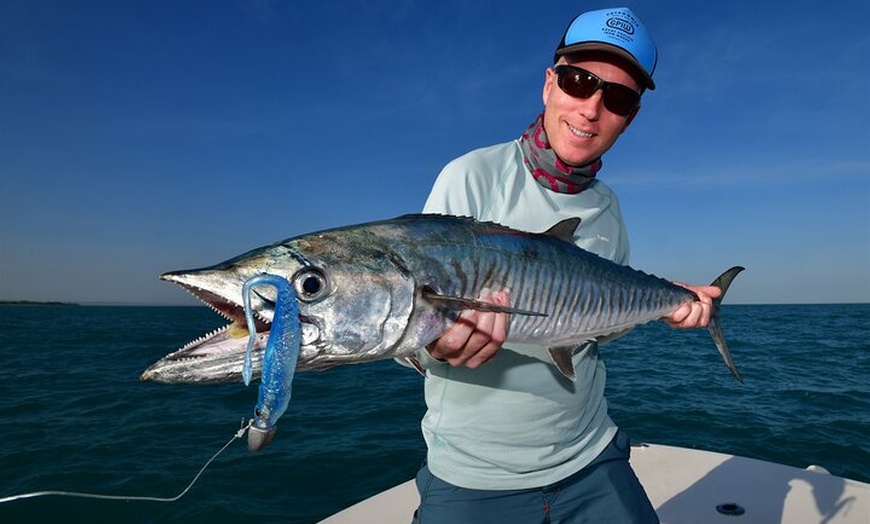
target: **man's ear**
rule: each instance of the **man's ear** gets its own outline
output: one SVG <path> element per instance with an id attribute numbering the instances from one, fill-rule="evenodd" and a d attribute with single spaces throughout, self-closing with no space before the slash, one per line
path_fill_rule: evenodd
<path id="1" fill-rule="evenodd" d="M 552 68 L 547 68 L 545 71 L 545 79 L 542 92 L 542 99 L 544 107 L 547 106 L 549 97 L 552 90 L 556 84 L 555 79 L 555 73 Z"/>

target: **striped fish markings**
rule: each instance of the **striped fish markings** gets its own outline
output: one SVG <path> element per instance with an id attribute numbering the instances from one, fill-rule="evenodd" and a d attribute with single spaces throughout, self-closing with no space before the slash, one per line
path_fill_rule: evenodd
<path id="1" fill-rule="evenodd" d="M 577 346 L 668 315 L 682 305 L 699 299 L 693 292 L 658 277 L 610 261 L 575 246 L 572 238 L 580 219 L 566 219 L 544 233 L 527 233 L 473 219 L 438 215 L 408 215 L 399 218 L 307 234 L 262 247 L 208 268 L 166 273 L 160 278 L 180 285 L 232 322 L 227 326 L 186 345 L 153 364 L 142 375 L 142 379 L 169 383 L 241 381 L 247 343 L 242 292 L 247 279 L 266 272 L 292 282 L 297 296 L 301 335 L 297 370 L 323 369 L 339 365 L 395 358 L 413 360 L 413 353 L 437 338 L 466 309 L 508 312 L 510 316 L 507 343 L 532 343 L 548 347 L 552 362 L 565 377 L 574 378 L 571 354 Z M 277 296 L 269 288 L 255 291 L 251 306 L 256 316 L 258 339 L 253 347 L 255 372 L 260 365 Z M 719 322 L 719 298 L 714 303 L 709 332 L 732 375 L 741 380 L 725 342 Z M 508 308 L 476 300 L 483 290 L 509 289 L 512 304 Z M 742 266 L 725 271 L 713 284 L 725 293 Z"/>

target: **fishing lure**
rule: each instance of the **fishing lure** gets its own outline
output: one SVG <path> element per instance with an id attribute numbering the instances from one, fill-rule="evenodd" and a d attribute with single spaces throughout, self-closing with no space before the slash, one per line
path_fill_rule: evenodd
<path id="1" fill-rule="evenodd" d="M 275 435 L 277 421 L 287 409 L 291 396 L 291 385 L 294 377 L 300 349 L 301 330 L 296 293 L 292 285 L 284 278 L 268 274 L 261 274 L 248 279 L 243 286 L 243 294 L 246 320 L 249 332 L 249 336 L 242 376 L 247 386 L 252 378 L 252 352 L 257 336 L 250 296 L 255 286 L 270 285 L 276 288 L 277 296 L 268 342 L 264 352 L 262 378 L 254 417 L 248 430 L 248 447 L 252 452 L 263 448 L 271 442 Z"/>

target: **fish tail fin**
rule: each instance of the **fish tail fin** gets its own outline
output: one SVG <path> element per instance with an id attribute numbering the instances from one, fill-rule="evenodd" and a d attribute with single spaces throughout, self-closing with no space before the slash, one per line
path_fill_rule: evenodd
<path id="1" fill-rule="evenodd" d="M 736 266 L 727 270 L 714 280 L 711 285 L 719 288 L 723 291 L 719 297 L 714 299 L 710 321 L 708 325 L 708 329 L 720 354 L 734 377 L 742 384 L 743 380 L 731 356 L 722 331 L 720 321 L 720 304 L 734 278 L 746 268 L 740 266 Z"/>

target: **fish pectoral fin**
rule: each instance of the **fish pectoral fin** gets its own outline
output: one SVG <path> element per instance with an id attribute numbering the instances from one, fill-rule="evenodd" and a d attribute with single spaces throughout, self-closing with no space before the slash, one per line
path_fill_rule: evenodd
<path id="1" fill-rule="evenodd" d="M 576 375 L 573 364 L 573 355 L 575 346 L 568 347 L 560 347 L 548 348 L 551 359 L 553 363 L 563 376 L 572 381 L 576 381 Z"/>
<path id="2" fill-rule="evenodd" d="M 546 317 L 548 314 L 498 305 L 478 300 L 456 297 L 452 297 L 441 295 L 431 290 L 423 290 L 422 297 L 442 307 L 461 310 L 469 309 L 487 312 L 506 313 L 516 315 L 535 316 Z"/>

